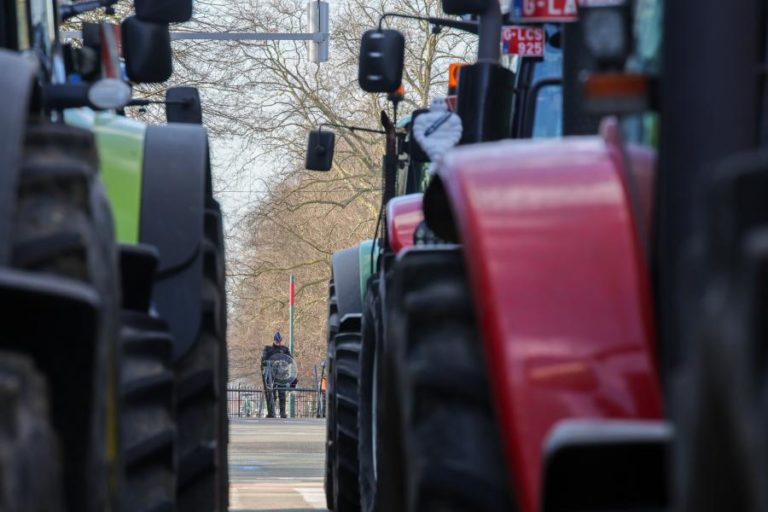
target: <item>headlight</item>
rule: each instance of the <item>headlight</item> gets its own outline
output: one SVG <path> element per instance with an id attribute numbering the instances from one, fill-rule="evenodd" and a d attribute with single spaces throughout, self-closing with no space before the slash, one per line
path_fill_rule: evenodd
<path id="1" fill-rule="evenodd" d="M 587 48 L 600 65 L 611 67 L 621 67 L 631 52 L 632 45 L 629 20 L 629 8 L 627 3 L 621 2 L 606 6 L 582 7 L 580 13 L 585 41 Z"/>

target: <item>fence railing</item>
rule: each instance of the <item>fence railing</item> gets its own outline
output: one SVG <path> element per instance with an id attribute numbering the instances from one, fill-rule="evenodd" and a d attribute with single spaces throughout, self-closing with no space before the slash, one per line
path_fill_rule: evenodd
<path id="1" fill-rule="evenodd" d="M 268 412 L 267 397 L 263 389 L 254 387 L 229 387 L 227 391 L 227 399 L 228 413 L 229 417 L 250 418 L 262 418 L 267 416 Z M 317 389 L 305 388 L 284 389 L 286 404 L 285 411 L 290 418 L 315 418 L 324 417 L 325 401 L 324 393 L 319 393 Z M 278 397 L 274 397 L 275 415 L 279 416 L 280 412 Z"/>

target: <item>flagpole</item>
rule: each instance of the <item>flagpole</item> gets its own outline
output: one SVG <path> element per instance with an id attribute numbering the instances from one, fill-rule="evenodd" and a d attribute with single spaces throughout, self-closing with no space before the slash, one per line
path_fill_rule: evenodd
<path id="1" fill-rule="evenodd" d="M 294 345 L 294 315 L 295 293 L 295 282 L 294 275 L 290 275 L 289 286 L 289 350 L 292 356 L 295 360 Z M 289 412 L 289 417 L 295 417 L 295 393 L 290 393 Z"/>

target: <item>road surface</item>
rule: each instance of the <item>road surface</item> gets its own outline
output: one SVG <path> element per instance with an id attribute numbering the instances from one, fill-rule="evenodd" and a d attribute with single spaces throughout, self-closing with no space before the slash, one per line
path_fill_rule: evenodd
<path id="1" fill-rule="evenodd" d="M 277 511 L 307 512 L 326 509 L 323 483 L 325 420 L 290 420 L 272 419 L 246 420 L 230 419 L 229 463 L 230 467 L 230 512 Z"/>

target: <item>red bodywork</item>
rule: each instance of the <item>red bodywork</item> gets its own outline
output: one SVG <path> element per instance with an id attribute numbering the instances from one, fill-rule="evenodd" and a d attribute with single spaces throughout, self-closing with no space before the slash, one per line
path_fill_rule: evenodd
<path id="1" fill-rule="evenodd" d="M 616 123 L 604 126 L 602 137 L 576 138 L 545 141 L 509 141 L 469 146 L 451 152 L 439 172 L 458 224 L 484 338 L 509 463 L 523 512 L 539 511 L 540 503 L 543 443 L 553 427 L 561 420 L 587 418 L 660 419 L 662 407 L 654 350 L 654 336 L 649 279 L 643 251 L 632 214 L 649 215 L 652 154 L 635 151 L 623 159 Z M 625 172 L 626 161 L 640 168 L 634 180 L 635 171 Z M 639 197 L 642 208 L 632 207 L 629 197 Z"/>
<path id="2" fill-rule="evenodd" d="M 424 215 L 422 210 L 423 194 L 420 193 L 416 194 L 411 194 L 394 198 L 387 204 L 387 231 L 391 248 L 396 254 L 404 248 L 410 247 L 414 245 L 414 233 L 419 224 L 423 221 Z"/>

